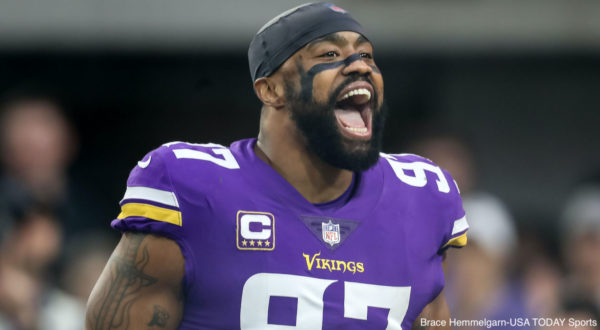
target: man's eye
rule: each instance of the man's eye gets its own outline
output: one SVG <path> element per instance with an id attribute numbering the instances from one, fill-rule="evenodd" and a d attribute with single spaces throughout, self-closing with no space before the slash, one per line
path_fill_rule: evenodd
<path id="1" fill-rule="evenodd" d="M 320 57 L 336 57 L 340 55 L 337 52 L 333 51 L 329 51 L 327 52 L 326 52 L 319 56 Z"/>
<path id="2" fill-rule="evenodd" d="M 373 59 L 372 54 L 368 53 L 360 53 L 360 57 L 363 58 L 372 59 L 372 57 Z"/>

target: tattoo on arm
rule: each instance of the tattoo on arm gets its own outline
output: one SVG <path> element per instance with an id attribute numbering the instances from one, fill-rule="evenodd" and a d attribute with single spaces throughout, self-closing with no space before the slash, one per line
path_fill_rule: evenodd
<path id="1" fill-rule="evenodd" d="M 154 305 L 154 313 L 152 319 L 148 324 L 148 326 L 153 326 L 155 325 L 161 328 L 165 328 L 166 325 L 169 318 L 169 314 L 165 309 L 158 305 Z"/>
<path id="2" fill-rule="evenodd" d="M 128 237 L 124 252 L 114 254 L 110 261 L 110 278 L 109 283 L 103 290 L 99 305 L 93 316 L 93 321 L 92 330 L 120 328 L 127 329 L 130 323 L 130 309 L 137 299 L 136 294 L 145 287 L 151 286 L 158 282 L 156 278 L 144 273 L 144 269 L 147 265 L 149 261 L 148 247 L 141 245 L 146 236 L 142 234 L 133 234 Z M 161 324 L 165 325 L 168 318 L 168 313 L 166 319 Z M 155 306 L 155 316 L 157 309 L 160 306 Z"/>

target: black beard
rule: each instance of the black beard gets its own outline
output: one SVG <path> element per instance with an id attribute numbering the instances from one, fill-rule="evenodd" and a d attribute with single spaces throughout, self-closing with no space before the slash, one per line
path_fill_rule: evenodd
<path id="1" fill-rule="evenodd" d="M 381 147 L 384 124 L 387 110 L 384 106 L 372 109 L 372 135 L 370 140 L 352 140 L 342 135 L 334 112 L 337 96 L 347 84 L 360 79 L 351 77 L 333 91 L 327 103 L 317 103 L 312 96 L 308 101 L 303 100 L 300 93 L 296 92 L 291 84 L 286 82 L 285 90 L 291 117 L 306 140 L 307 148 L 325 162 L 334 167 L 357 172 L 365 171 L 377 163 Z M 373 107 L 378 104 L 376 91 L 373 96 Z"/>

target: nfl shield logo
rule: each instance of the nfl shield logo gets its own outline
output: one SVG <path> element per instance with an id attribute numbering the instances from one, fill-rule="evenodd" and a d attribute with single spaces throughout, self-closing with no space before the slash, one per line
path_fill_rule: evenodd
<path id="1" fill-rule="evenodd" d="M 340 243 L 340 228 L 339 224 L 333 224 L 331 220 L 330 219 L 328 223 L 322 223 L 322 236 L 324 241 L 332 246 L 335 244 Z"/>

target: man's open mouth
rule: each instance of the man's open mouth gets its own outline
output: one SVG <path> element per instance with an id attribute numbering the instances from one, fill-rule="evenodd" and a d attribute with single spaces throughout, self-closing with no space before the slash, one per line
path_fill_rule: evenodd
<path id="1" fill-rule="evenodd" d="M 335 104 L 334 112 L 338 122 L 344 135 L 351 138 L 366 139 L 370 139 L 372 133 L 371 129 L 372 119 L 372 99 L 374 94 L 373 87 L 367 81 L 357 81 L 347 85 L 340 93 Z"/>

